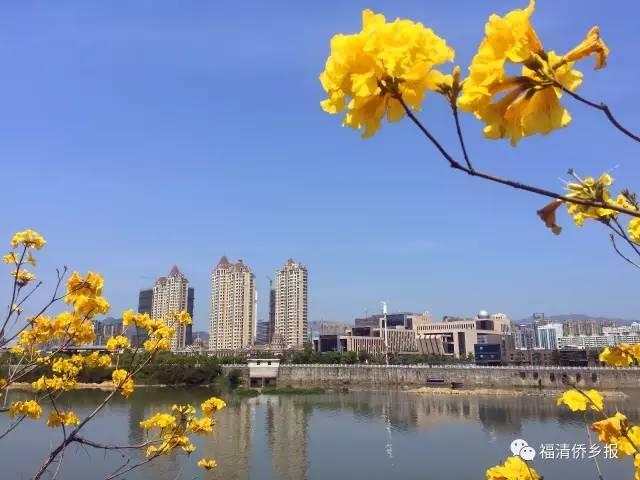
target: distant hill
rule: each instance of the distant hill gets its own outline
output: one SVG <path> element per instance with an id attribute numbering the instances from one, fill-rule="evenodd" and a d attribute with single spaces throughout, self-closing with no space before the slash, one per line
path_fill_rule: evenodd
<path id="1" fill-rule="evenodd" d="M 562 314 L 558 315 L 545 315 L 545 318 L 554 322 L 561 323 L 568 320 L 579 320 L 584 321 L 584 320 L 600 322 L 609 321 L 613 321 L 620 325 L 626 325 L 639 321 L 635 319 L 626 319 L 611 317 L 592 316 L 585 314 Z M 528 317 L 518 321 L 517 323 L 533 323 L 533 317 Z"/>

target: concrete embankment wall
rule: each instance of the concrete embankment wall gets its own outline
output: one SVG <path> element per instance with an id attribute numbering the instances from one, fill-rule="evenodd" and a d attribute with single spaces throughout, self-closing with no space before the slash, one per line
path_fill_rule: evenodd
<path id="1" fill-rule="evenodd" d="M 515 367 L 407 366 L 352 365 L 280 365 L 276 382 L 280 385 L 320 386 L 424 386 L 428 379 L 441 378 L 445 383 L 458 382 L 467 387 L 499 388 L 520 387 L 565 388 L 564 379 L 585 388 L 595 388 L 611 390 L 619 389 L 640 388 L 640 368 L 617 369 L 609 368 L 537 367 Z M 244 379 L 248 379 L 248 368 L 244 366 L 224 366 L 223 370 L 226 375 L 233 369 L 239 369 Z"/>

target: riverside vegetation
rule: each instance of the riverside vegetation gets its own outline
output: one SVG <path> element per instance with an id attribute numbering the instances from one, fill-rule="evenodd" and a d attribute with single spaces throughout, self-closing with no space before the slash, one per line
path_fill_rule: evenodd
<path id="1" fill-rule="evenodd" d="M 514 147 L 525 138 L 534 135 L 545 135 L 570 125 L 572 117 L 564 103 L 565 96 L 602 113 L 604 118 L 628 140 L 640 143 L 640 137 L 621 124 L 606 104 L 592 101 L 576 93 L 585 75 L 575 68 L 578 62 L 592 56 L 596 70 L 606 67 L 609 49 L 601 37 L 599 26 L 592 27 L 574 48 L 562 55 L 545 47 L 531 21 L 536 3 L 532 0 L 526 8 L 514 10 L 503 16 L 491 15 L 486 23 L 483 37 L 464 79 L 459 65 L 446 74 L 435 68 L 454 60 L 455 51 L 443 38 L 421 23 L 406 19 L 389 22 L 383 15 L 367 10 L 362 11 L 362 29 L 355 34 L 337 34 L 331 40 L 330 53 L 319 79 L 328 97 L 321 102 L 322 109 L 331 115 L 346 111 L 341 125 L 362 131 L 362 138 L 372 137 L 380 130 L 384 118 L 391 123 L 408 117 L 453 171 L 465 173 L 470 177 L 538 195 L 552 200 L 536 212 L 545 225 L 557 236 L 563 231 L 556 217 L 562 205 L 579 228 L 587 223 L 598 224 L 606 230 L 615 253 L 630 266 L 640 269 L 640 208 L 637 194 L 626 187 L 613 193 L 614 178 L 607 171 L 598 176 L 580 176 L 571 168 L 565 192 L 560 193 L 483 171 L 477 167 L 467 148 L 459 116 L 460 111 L 470 113 L 484 125 L 483 136 L 493 140 L 508 139 Z M 599 392 L 569 385 L 570 389 L 558 398 L 558 404 L 583 414 L 602 443 L 616 446 L 618 458 L 633 457 L 636 480 L 640 480 L 640 427 L 632 424 L 622 412 L 609 412 Z M 427 92 L 443 99 L 448 104 L 461 158 L 451 152 L 426 125 L 444 124 L 441 119 L 420 120 L 417 115 L 422 109 Z M 502 463 L 485 470 L 488 480 L 537 480 L 543 477 L 530 465 L 536 451 L 527 447 Z M 640 345 L 622 345 L 605 349 L 599 359 L 608 365 L 622 367 L 640 364 Z"/>

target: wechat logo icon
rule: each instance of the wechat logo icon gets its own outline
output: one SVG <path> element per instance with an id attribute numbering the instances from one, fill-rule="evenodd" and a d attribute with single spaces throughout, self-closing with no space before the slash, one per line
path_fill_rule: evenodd
<path id="1" fill-rule="evenodd" d="M 530 447 L 526 441 L 522 439 L 516 439 L 511 443 L 510 448 L 511 452 L 516 456 L 526 461 L 530 461 L 534 459 L 536 455 L 536 452 L 534 448 Z"/>

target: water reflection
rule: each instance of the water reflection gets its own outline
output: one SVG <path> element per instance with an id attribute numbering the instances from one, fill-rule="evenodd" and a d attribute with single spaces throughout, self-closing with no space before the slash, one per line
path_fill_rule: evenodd
<path id="1" fill-rule="evenodd" d="M 457 478 L 476 478 L 478 471 L 506 456 L 506 447 L 512 439 L 523 435 L 536 441 L 567 440 L 584 441 L 584 425 L 580 416 L 558 408 L 553 397 L 482 397 L 412 394 L 400 391 L 367 391 L 313 395 L 265 395 L 254 398 L 240 398 L 228 393 L 201 390 L 138 389 L 129 402 L 117 398 L 98 419 L 87 435 L 99 441 L 118 443 L 139 443 L 143 435 L 138 423 L 144 418 L 175 403 L 199 403 L 214 393 L 224 397 L 229 406 L 217 414 L 214 434 L 197 440 L 197 459 L 174 455 L 150 464 L 126 478 L 142 480 L 171 480 L 176 478 L 237 479 L 323 479 L 329 476 L 363 478 L 419 478 L 427 461 L 435 479 L 449 474 Z M 42 434 L 42 424 L 26 423 L 16 431 L 16 447 L 0 443 L 0 464 L 9 466 L 8 478 L 28 477 L 29 465 L 11 462 L 14 454 L 28 446 L 31 456 L 44 455 L 53 436 Z M 115 470 L 124 460 L 116 454 L 104 455 L 95 454 L 95 462 L 88 467 L 85 455 L 70 456 L 65 465 L 65 479 L 103 478 L 103 473 Z M 104 393 L 94 391 L 79 391 L 64 397 L 66 405 L 82 414 L 90 409 Z M 607 401 L 610 410 L 618 408 L 636 422 L 640 419 L 640 395 L 625 401 Z M 456 462 L 451 466 L 452 444 L 471 443 L 478 446 L 469 462 Z M 219 467 L 206 475 L 195 467 L 196 460 L 203 457 L 218 459 Z M 546 474 L 573 472 L 568 464 L 549 464 Z M 612 467 L 626 473 L 625 465 Z M 1 418 L 0 429 L 7 419 Z M 589 468 L 586 464 L 576 468 Z"/>

